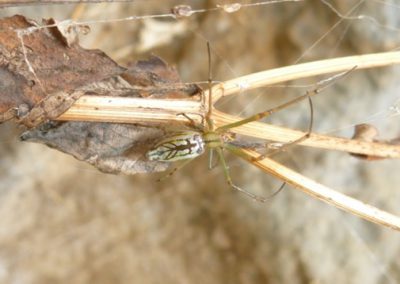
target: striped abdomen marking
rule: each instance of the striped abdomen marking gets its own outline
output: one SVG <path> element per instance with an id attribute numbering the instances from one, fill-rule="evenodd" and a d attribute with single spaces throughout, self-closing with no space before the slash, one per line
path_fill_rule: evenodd
<path id="1" fill-rule="evenodd" d="M 154 148 L 147 152 L 147 156 L 149 160 L 154 161 L 165 161 L 167 162 L 194 158 L 204 153 L 205 148 L 205 144 L 201 133 L 193 131 L 186 132 L 182 132 L 168 137 L 162 140 L 155 145 Z"/>

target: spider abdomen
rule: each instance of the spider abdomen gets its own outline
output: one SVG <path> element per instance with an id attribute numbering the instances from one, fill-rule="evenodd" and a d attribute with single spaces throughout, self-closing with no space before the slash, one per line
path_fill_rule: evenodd
<path id="1" fill-rule="evenodd" d="M 147 158 L 152 161 L 162 161 L 169 162 L 187 159 L 191 159 L 196 157 L 204 153 L 205 149 L 205 144 L 201 133 L 194 131 L 189 131 L 185 132 L 180 132 L 165 138 L 158 142 L 151 150 L 147 152 Z"/>

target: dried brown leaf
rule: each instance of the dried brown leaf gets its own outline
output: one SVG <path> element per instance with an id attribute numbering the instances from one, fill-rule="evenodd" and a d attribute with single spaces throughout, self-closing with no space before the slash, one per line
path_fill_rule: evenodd
<path id="1" fill-rule="evenodd" d="M 85 25 L 78 25 L 74 24 L 69 20 L 61 21 L 57 21 L 54 19 L 44 19 L 43 24 L 47 26 L 52 26 L 48 28 L 48 29 L 51 34 L 58 39 L 63 42 L 66 46 L 70 47 L 75 44 L 79 44 L 79 33 L 86 34 L 90 32 L 90 27 Z"/>
<path id="2" fill-rule="evenodd" d="M 78 96 L 69 94 L 78 88 L 91 83 L 96 82 L 121 74 L 125 69 L 117 64 L 104 53 L 97 50 L 86 50 L 75 44 L 68 46 L 61 40 L 53 35 L 45 28 L 38 28 L 35 23 L 19 15 L 0 20 L 0 81 L 4 83 L 0 84 L 0 113 L 3 120 L 10 118 L 10 114 L 22 115 L 22 123 L 29 127 L 38 125 L 24 118 L 28 113 L 18 111 L 19 108 L 29 109 L 40 108 L 39 103 L 49 104 L 46 100 L 53 96 L 60 97 L 59 104 L 64 104 L 64 107 L 54 107 L 60 111 L 59 115 L 71 105 L 66 102 L 72 103 Z M 36 121 L 41 122 L 47 118 L 43 118 Z M 52 105 L 56 104 L 53 98 Z M 43 110 L 43 114 L 48 112 Z"/>
<path id="3" fill-rule="evenodd" d="M 143 87 L 153 87 L 172 82 L 180 82 L 175 70 L 169 67 L 161 60 L 155 57 L 149 62 L 141 62 L 134 66 L 129 76 L 133 79 L 136 74 L 140 78 L 152 78 L 136 87 L 117 77 L 127 69 L 118 65 L 101 51 L 83 49 L 78 44 L 76 31 L 67 24 L 62 25 L 51 19 L 43 22 L 54 27 L 38 28 L 36 24 L 22 16 L 15 16 L 0 20 L 0 101 L 0 122 L 16 117 L 20 123 L 32 129 L 22 134 L 21 139 L 26 141 L 42 143 L 71 155 L 80 160 L 88 162 L 104 172 L 132 174 L 139 172 L 149 172 L 166 170 L 167 164 L 147 161 L 145 154 L 154 141 L 164 134 L 164 130 L 125 124 L 82 122 L 67 122 L 63 123 L 45 122 L 56 118 L 70 107 L 81 95 L 108 95 L 141 96 Z"/>
<path id="4" fill-rule="evenodd" d="M 199 87 L 194 84 L 182 84 L 177 71 L 155 55 L 146 61 L 140 61 L 131 65 L 128 69 L 121 67 L 100 51 L 82 49 L 78 44 L 77 30 L 66 22 L 59 23 L 52 19 L 44 21 L 46 28 L 38 28 L 35 23 L 20 15 L 0 20 L 0 80 L 5 83 L 0 87 L 0 122 L 16 117 L 20 123 L 31 129 L 22 134 L 21 139 L 25 141 L 42 143 L 56 149 L 69 154 L 80 160 L 88 162 L 104 172 L 132 174 L 143 172 L 163 171 L 168 167 L 167 163 L 147 161 L 145 153 L 166 132 L 158 128 L 124 124 L 89 122 L 51 122 L 72 106 L 81 95 L 96 95 L 138 97 L 187 98 L 199 93 Z"/>
<path id="5" fill-rule="evenodd" d="M 168 66 L 168 64 L 160 58 L 156 56 L 152 56 L 147 60 L 142 60 L 130 65 L 125 73 L 120 76 L 131 84 L 137 86 L 142 87 L 141 97 L 168 98 L 187 98 L 199 94 L 200 88 L 195 84 L 183 84 L 180 79 L 179 75 L 175 68 Z"/>
<path id="6" fill-rule="evenodd" d="M 118 173 L 131 174 L 163 171 L 167 169 L 169 163 L 152 162 L 147 160 L 145 154 L 154 141 L 164 134 L 163 130 L 156 128 L 143 127 L 130 124 L 100 123 L 84 122 L 49 122 L 35 129 L 28 130 L 21 135 L 21 139 L 25 141 L 41 143 L 73 156 L 79 160 L 87 162 L 104 172 L 116 174 Z"/>

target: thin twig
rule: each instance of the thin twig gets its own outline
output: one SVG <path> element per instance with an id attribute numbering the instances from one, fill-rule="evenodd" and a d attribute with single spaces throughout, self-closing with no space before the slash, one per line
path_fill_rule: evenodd
<path id="1" fill-rule="evenodd" d="M 187 118 L 177 114 L 184 113 L 197 123 L 201 123 L 204 110 L 200 101 L 184 100 L 148 99 L 115 97 L 83 96 L 65 113 L 58 118 L 58 120 L 79 121 L 90 121 L 124 123 L 143 123 L 188 122 Z M 400 158 L 400 145 L 393 145 L 381 143 L 363 141 L 323 135 L 312 133 L 309 138 L 298 144 L 300 145 L 331 150 L 343 151 L 351 153 L 386 158 Z M 233 132 L 243 135 L 278 142 L 287 143 L 304 136 L 305 132 L 258 122 L 252 122 L 230 130 Z M 213 111 L 213 119 L 217 127 L 240 120 L 242 119 L 216 110 Z"/>
<path id="2" fill-rule="evenodd" d="M 388 52 L 351 56 L 317 61 L 273 69 L 251 74 L 233 79 L 214 86 L 212 91 L 214 102 L 218 101 L 223 96 L 231 95 L 236 93 L 267 86 L 288 81 L 320 75 L 327 74 L 338 73 L 354 69 L 358 70 L 363 69 L 381 67 L 394 65 L 400 63 L 400 51 Z"/>
<path id="3" fill-rule="evenodd" d="M 90 121 L 105 122 L 128 123 L 150 123 L 154 122 L 161 123 L 170 123 L 174 121 L 181 122 L 187 122 L 187 118 L 177 114 L 184 113 L 195 121 L 201 124 L 201 116 L 204 112 L 203 107 L 200 101 L 190 100 L 166 99 L 149 99 L 120 97 L 98 96 L 81 96 L 69 110 L 57 118 L 57 120 L 70 121 Z"/>
<path id="4" fill-rule="evenodd" d="M 299 145 L 325 149 L 341 151 L 385 158 L 400 158 L 400 145 L 395 145 L 373 142 L 367 142 L 359 140 L 323 135 L 312 133 L 308 138 L 298 144 Z M 230 130 L 233 132 L 239 134 L 262 139 L 285 143 L 289 143 L 304 136 L 306 132 L 291 129 L 282 127 L 259 122 L 252 122 Z M 219 111 L 214 111 L 214 119 L 217 127 L 240 120 L 242 119 Z"/>
<path id="5" fill-rule="evenodd" d="M 271 159 L 267 158 L 261 161 L 249 161 L 254 165 L 266 172 L 274 176 L 279 178 L 292 185 L 297 189 L 301 190 L 306 193 L 336 207 L 370 221 L 390 228 L 396 230 L 400 231 L 400 218 L 387 212 L 340 193 L 314 181 L 278 163 Z M 244 151 L 251 157 L 256 158 L 260 155 L 257 152 L 249 150 Z"/>

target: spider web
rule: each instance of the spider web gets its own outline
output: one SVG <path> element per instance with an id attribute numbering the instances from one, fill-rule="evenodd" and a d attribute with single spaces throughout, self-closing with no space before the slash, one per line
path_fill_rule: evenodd
<path id="1" fill-rule="evenodd" d="M 260 1 L 238 7 L 234 4 L 218 7 L 213 3 L 206 4 L 201 1 L 184 1 L 193 8 L 191 16 L 175 21 L 169 10 L 182 2 L 177 1 L 142 1 L 126 4 L 111 3 L 85 7 L 81 10 L 64 4 L 60 16 L 91 27 L 91 34 L 81 39 L 82 46 L 104 50 L 117 61 L 124 62 L 153 53 L 159 55 L 171 63 L 177 62 L 181 75 L 186 82 L 204 82 L 207 77 L 206 41 L 210 41 L 213 48 L 213 78 L 220 81 L 252 72 L 295 63 L 348 55 L 395 50 L 399 48 L 397 16 L 400 8 L 396 2 L 384 1 L 285 1 Z M 280 246 L 286 243 L 299 244 L 288 249 L 275 250 L 277 260 L 269 265 L 276 272 L 266 271 L 261 265 L 270 247 L 258 240 L 258 254 L 251 245 L 237 245 L 226 234 L 231 231 L 221 225 L 222 219 L 215 221 L 213 237 L 220 247 L 240 246 L 233 251 L 242 251 L 244 260 L 250 262 L 250 270 L 255 272 L 259 283 L 268 275 L 285 282 L 285 270 L 291 270 L 305 278 L 299 282 L 319 281 L 326 283 L 335 278 L 340 282 L 362 283 L 396 283 L 400 277 L 397 272 L 399 264 L 395 257 L 399 244 L 391 232 L 382 231 L 351 217 L 292 191 L 275 199 L 267 209 L 257 206 L 254 210 L 245 199 L 236 214 L 245 216 L 238 219 L 254 230 L 260 230 L 268 241 L 278 237 Z M 354 124 L 367 123 L 376 125 L 384 138 L 398 135 L 399 98 L 396 83 L 397 73 L 395 69 L 356 72 L 313 100 L 316 113 L 314 131 L 350 137 Z M 387 161 L 369 165 L 344 155 L 307 149 L 283 160 L 296 165 L 305 174 L 371 203 L 382 204 L 391 211 L 396 211 L 399 197 L 395 190 L 399 180 L 393 173 L 400 167 L 397 161 Z M 267 88 L 252 93 L 241 95 L 219 105 L 243 116 L 262 110 L 303 92 L 319 79 L 315 79 Z M 28 189 L 34 187 L 28 182 L 32 179 L 50 187 L 58 182 L 68 184 L 58 175 L 53 184 L 44 177 L 37 177 L 41 171 L 52 171 L 46 166 L 54 157 L 45 153 L 42 163 L 34 159 L 35 170 L 21 171 L 33 162 L 28 156 L 35 156 L 38 150 L 29 146 L 13 156 L 5 155 L 7 163 L 15 164 L 14 170 L 5 172 L 11 177 L 6 184 L 7 189 L 25 187 L 17 182 L 22 177 Z M 207 178 L 218 179 L 222 172 L 205 170 L 204 161 L 194 168 L 185 171 L 168 182 L 179 188 L 179 194 L 163 194 L 172 199 L 178 198 L 181 193 L 189 199 L 188 204 L 193 205 L 188 192 L 207 186 L 200 180 Z M 122 188 L 130 187 L 125 178 L 103 177 L 99 173 L 56 155 L 59 162 L 66 163 L 67 175 L 76 176 L 75 171 L 82 172 L 84 183 L 93 184 L 93 176 L 109 185 L 115 182 Z M 287 110 L 268 120 L 275 123 L 296 128 L 306 128 L 308 112 L 305 104 Z M 235 159 L 231 166 L 247 189 L 263 194 L 267 181 L 247 165 L 235 166 Z M 42 12 L 28 10 L 23 14 L 37 19 L 50 16 L 57 18 L 60 8 L 54 6 L 34 8 Z M 205 191 L 214 198 L 221 200 L 231 194 L 221 183 L 217 186 L 227 194 Z M 139 178 L 135 179 L 135 187 L 144 189 L 153 187 Z M 277 225 L 279 233 L 272 238 L 265 232 Z M 264 219 L 266 224 L 249 220 L 254 216 Z M 33 254 L 50 253 L 47 246 Z M 287 259 L 293 256 L 302 261 L 290 263 Z M 45 192 L 43 196 L 52 200 L 51 190 Z M 134 203 L 135 210 L 150 210 Z M 332 259 L 321 268 L 321 259 Z M 29 208 L 38 203 L 28 199 Z M 237 261 L 241 271 L 245 262 Z M 301 264 L 310 270 L 302 273 Z M 3 13 L 15 14 L 15 10 L 11 9 Z M 160 196 L 156 195 L 152 200 L 157 203 Z M 127 211 L 128 205 L 118 205 Z M 3 202 L 13 203 L 6 197 Z M 283 213 L 271 213 L 280 209 Z M 250 259 L 251 253 L 258 259 Z M 338 249 L 343 255 L 335 254 Z M 319 255 L 324 250 L 325 256 Z"/>

